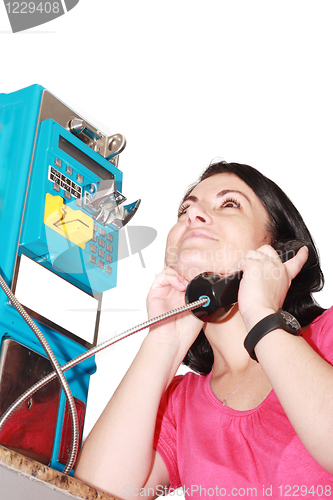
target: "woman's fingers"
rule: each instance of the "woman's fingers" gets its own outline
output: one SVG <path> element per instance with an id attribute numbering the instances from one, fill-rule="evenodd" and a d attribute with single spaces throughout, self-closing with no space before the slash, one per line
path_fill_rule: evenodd
<path id="1" fill-rule="evenodd" d="M 262 311 L 271 310 L 276 310 L 280 307 L 282 307 L 292 281 L 301 270 L 306 261 L 308 256 L 308 252 L 307 248 L 302 247 L 293 258 L 283 264 L 278 254 L 273 248 L 268 245 L 264 245 L 256 251 L 249 251 L 243 258 L 236 262 L 231 271 L 232 273 L 243 272 L 243 276 L 240 285 L 238 296 L 238 303 L 239 309 L 243 318 L 247 324 L 251 324 L 253 317 L 257 319 L 260 315 Z"/>
<path id="2" fill-rule="evenodd" d="M 178 273 L 173 268 L 169 267 L 165 267 L 161 273 L 157 276 L 152 285 L 151 291 L 155 290 L 161 287 L 171 286 L 175 288 L 180 291 L 184 291 L 188 285 L 188 281 Z"/>
<path id="3" fill-rule="evenodd" d="M 253 261 L 257 261 L 264 264 L 269 264 L 270 262 L 278 267 L 284 265 L 291 280 L 293 280 L 301 270 L 308 258 L 308 248 L 305 246 L 300 249 L 295 256 L 284 263 L 282 263 L 278 253 L 269 245 L 265 245 L 256 250 L 251 250 L 247 252 L 243 258 L 239 259 L 229 271 L 230 274 L 245 270 L 255 264 Z"/>
<path id="4" fill-rule="evenodd" d="M 289 260 L 285 262 L 284 266 L 285 265 L 288 271 L 288 273 L 292 281 L 296 276 L 297 276 L 303 267 L 306 262 L 308 258 L 309 253 L 308 249 L 305 245 L 297 252 L 296 256 Z"/>

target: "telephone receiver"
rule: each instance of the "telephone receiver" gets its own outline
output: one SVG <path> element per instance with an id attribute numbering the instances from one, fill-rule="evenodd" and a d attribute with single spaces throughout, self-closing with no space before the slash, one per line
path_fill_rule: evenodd
<path id="1" fill-rule="evenodd" d="M 188 285 L 185 294 L 185 300 L 186 304 L 196 301 L 203 298 L 209 298 L 206 303 L 191 311 L 194 315 L 204 322 L 217 322 L 225 315 L 238 300 L 238 292 L 243 273 L 242 271 L 228 276 L 217 275 L 213 273 L 207 272 L 197 275 Z M 318 263 L 315 250 L 313 246 L 310 242 L 298 240 L 280 240 L 272 245 L 279 255 L 282 263 L 294 257 L 300 248 L 304 246 L 308 247 L 309 254 L 306 262 L 303 267 L 303 270 L 313 267 Z"/>

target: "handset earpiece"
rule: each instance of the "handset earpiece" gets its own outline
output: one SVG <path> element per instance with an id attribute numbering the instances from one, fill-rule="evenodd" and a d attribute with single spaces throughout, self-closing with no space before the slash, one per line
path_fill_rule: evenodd
<path id="1" fill-rule="evenodd" d="M 204 305 L 192 310 L 193 314 L 204 322 L 216 322 L 224 316 L 238 300 L 238 294 L 239 286 L 243 273 L 239 272 L 228 276 L 217 275 L 213 273 L 205 272 L 195 277 L 188 285 L 185 294 L 185 300 L 186 304 L 193 302 L 202 298 L 208 299 Z M 313 246 L 310 242 L 298 240 L 281 240 L 272 245 L 279 255 L 282 262 L 285 262 L 295 256 L 299 249 L 304 246 L 308 246 L 309 256 L 302 270 L 315 266 L 317 263 L 316 253 Z"/>

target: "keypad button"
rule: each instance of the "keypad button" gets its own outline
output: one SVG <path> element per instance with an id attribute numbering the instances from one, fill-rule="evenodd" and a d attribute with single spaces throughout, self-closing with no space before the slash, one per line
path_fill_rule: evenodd
<path id="1" fill-rule="evenodd" d="M 103 250 L 99 248 L 98 251 L 98 256 L 102 258 L 104 258 L 104 254 L 105 254 L 104 250 Z"/>
<path id="2" fill-rule="evenodd" d="M 94 244 L 90 244 L 90 248 L 89 248 L 91 252 L 96 253 L 97 249 L 97 248 Z"/>
<path id="3" fill-rule="evenodd" d="M 105 268 L 104 267 L 104 265 L 103 261 L 99 260 L 97 262 L 97 266 L 101 269 Z"/>
<path id="4" fill-rule="evenodd" d="M 83 176 L 81 174 L 77 174 L 76 179 L 78 183 L 82 184 L 83 182 Z"/>
<path id="5" fill-rule="evenodd" d="M 106 247 L 107 252 L 112 253 L 113 251 L 113 246 L 108 243 L 107 242 Z"/>
<path id="6" fill-rule="evenodd" d="M 96 232 L 97 232 L 97 225 L 95 222 L 93 225 L 93 231 Z"/>
<path id="7" fill-rule="evenodd" d="M 69 191 L 65 190 L 64 193 L 64 195 L 66 199 L 70 199 L 71 197 L 71 193 Z"/>
<path id="8" fill-rule="evenodd" d="M 59 192 L 60 188 L 59 184 L 55 182 L 54 181 L 53 189 L 57 192 Z"/>
<path id="9" fill-rule="evenodd" d="M 105 267 L 105 271 L 110 274 L 112 273 L 112 269 L 111 266 L 107 265 Z"/>
<path id="10" fill-rule="evenodd" d="M 113 235 L 109 233 L 107 233 L 106 238 L 108 241 L 113 242 Z"/>
<path id="11" fill-rule="evenodd" d="M 108 263 L 112 263 L 112 256 L 110 254 L 106 254 L 105 258 Z"/>
<path id="12" fill-rule="evenodd" d="M 90 254 L 89 257 L 89 261 L 94 264 L 96 264 L 96 258 L 95 256 Z"/>
<path id="13" fill-rule="evenodd" d="M 95 234 L 93 234 L 92 239 L 93 242 L 97 242 L 97 235 Z"/>
<path id="14" fill-rule="evenodd" d="M 62 163 L 60 159 L 58 158 L 56 158 L 55 161 L 55 165 L 60 168 L 61 168 Z"/>
<path id="15" fill-rule="evenodd" d="M 99 234 L 103 237 L 104 237 L 106 232 L 103 228 L 99 228 Z"/>
<path id="16" fill-rule="evenodd" d="M 78 198 L 80 198 L 80 194 L 73 188 L 71 188 L 71 195 L 72 193 L 73 197 Z"/>
<path id="17" fill-rule="evenodd" d="M 102 238 L 98 238 L 98 245 L 103 248 L 105 247 L 105 242 Z"/>
<path id="18" fill-rule="evenodd" d="M 72 175 L 73 174 L 73 170 L 72 167 L 68 166 L 66 166 L 66 172 L 68 175 Z"/>

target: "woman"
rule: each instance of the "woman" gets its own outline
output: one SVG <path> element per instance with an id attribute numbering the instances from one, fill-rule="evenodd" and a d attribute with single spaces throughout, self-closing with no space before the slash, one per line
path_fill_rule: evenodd
<path id="1" fill-rule="evenodd" d="M 249 166 L 222 162 L 210 166 L 184 198 L 177 222 L 170 232 L 167 240 L 164 272 L 154 281 L 147 300 L 149 317 L 154 317 L 183 304 L 185 291 L 189 281 L 200 272 L 209 271 L 225 275 L 243 270 L 237 302 L 220 322 L 203 324 L 190 311 L 151 328 L 132 365 L 85 443 L 76 471 L 76 476 L 121 498 L 132 496 L 157 496 L 182 485 L 187 497 L 217 496 L 301 496 L 310 498 L 333 495 L 333 355 L 332 310 L 323 311 L 310 296 L 322 287 L 323 279 L 319 265 L 301 272 L 309 254 L 306 247 L 301 248 L 295 257 L 283 264 L 271 244 L 282 238 L 312 241 L 311 237 L 300 215 L 285 194 L 271 181 Z M 303 336 L 294 335 L 279 327 L 262 336 L 262 320 L 275 314 L 282 307 L 296 316 L 303 328 Z M 182 360 L 202 375 L 191 373 L 173 378 Z M 258 330 L 260 335 L 253 344 L 254 351 L 249 353 L 244 347 L 244 340 Z"/>

